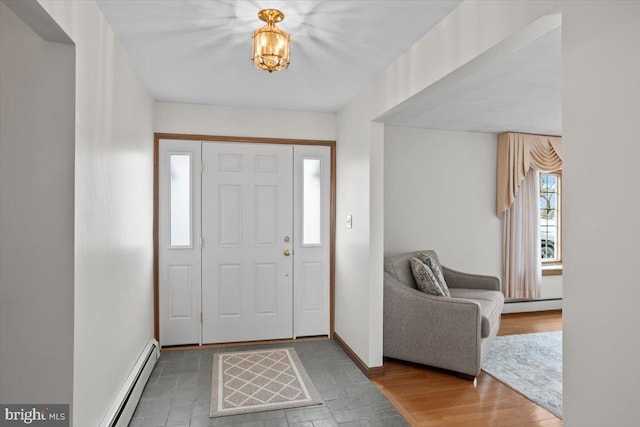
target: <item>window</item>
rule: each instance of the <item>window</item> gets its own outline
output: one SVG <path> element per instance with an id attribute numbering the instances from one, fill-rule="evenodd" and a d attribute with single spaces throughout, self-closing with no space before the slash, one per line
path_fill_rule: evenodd
<path id="1" fill-rule="evenodd" d="M 540 193 L 539 202 L 539 219 L 540 217 L 539 231 L 541 250 L 541 258 L 543 266 L 557 264 L 561 264 L 562 260 L 561 255 L 561 173 L 540 173 L 539 189 Z"/>
<path id="2" fill-rule="evenodd" d="M 303 239 L 303 245 L 321 245 L 321 163 L 320 159 L 313 159 L 305 158 L 303 161 Z"/>
<path id="3" fill-rule="evenodd" d="M 170 247 L 191 247 L 191 241 L 191 154 L 170 154 Z"/>

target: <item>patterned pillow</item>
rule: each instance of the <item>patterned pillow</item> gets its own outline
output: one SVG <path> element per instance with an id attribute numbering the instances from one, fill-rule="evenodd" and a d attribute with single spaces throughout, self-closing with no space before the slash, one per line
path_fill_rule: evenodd
<path id="1" fill-rule="evenodd" d="M 412 257 L 409 261 L 413 275 L 416 281 L 419 290 L 428 294 L 439 296 L 446 296 L 445 294 L 438 284 L 436 278 L 430 268 L 418 258 Z"/>
<path id="2" fill-rule="evenodd" d="M 443 272 L 440 264 L 437 259 L 425 253 L 423 253 L 419 259 L 423 263 L 430 268 L 434 275 L 437 283 L 442 290 L 446 297 L 450 297 L 450 293 L 448 287 L 444 278 Z"/>

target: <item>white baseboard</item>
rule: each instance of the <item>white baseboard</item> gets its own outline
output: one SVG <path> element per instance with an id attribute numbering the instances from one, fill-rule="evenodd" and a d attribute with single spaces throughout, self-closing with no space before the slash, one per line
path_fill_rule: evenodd
<path id="1" fill-rule="evenodd" d="M 131 370 L 129 375 L 122 388 L 109 411 L 101 423 L 99 427 L 124 427 L 128 426 L 143 390 L 159 357 L 159 343 L 154 339 L 150 339 Z"/>
<path id="2" fill-rule="evenodd" d="M 502 312 L 503 314 L 514 313 L 529 312 L 542 311 L 555 310 L 562 309 L 562 299 L 552 300 L 527 301 L 519 302 L 515 302 L 505 303 Z"/>

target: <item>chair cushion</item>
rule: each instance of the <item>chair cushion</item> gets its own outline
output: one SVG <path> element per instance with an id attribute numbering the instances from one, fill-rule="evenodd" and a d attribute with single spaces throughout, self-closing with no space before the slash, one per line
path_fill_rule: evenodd
<path id="1" fill-rule="evenodd" d="M 441 287 L 440 287 L 434 274 L 430 268 L 418 258 L 412 257 L 409 261 L 413 275 L 419 290 L 430 295 L 441 296 L 447 296 Z"/>
<path id="2" fill-rule="evenodd" d="M 457 288 L 450 288 L 451 297 L 456 298 L 468 299 L 473 300 L 480 304 L 482 320 L 481 323 L 481 337 L 485 338 L 489 336 L 494 328 L 498 328 L 500 324 L 500 318 L 504 301 L 504 297 L 502 293 L 498 291 L 477 289 Z"/>
<path id="3" fill-rule="evenodd" d="M 424 253 L 418 258 L 431 269 L 439 286 L 447 297 L 449 297 L 450 293 L 446 282 L 444 278 L 443 272 L 440 263 L 438 259 L 428 253 Z"/>

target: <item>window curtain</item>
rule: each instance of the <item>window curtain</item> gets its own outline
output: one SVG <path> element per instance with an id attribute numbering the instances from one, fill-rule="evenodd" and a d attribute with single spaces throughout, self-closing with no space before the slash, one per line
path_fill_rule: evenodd
<path id="1" fill-rule="evenodd" d="M 541 270 L 539 228 L 539 173 L 562 170 L 562 139 L 558 137 L 515 133 L 510 132 L 498 135 L 497 191 L 496 193 L 497 215 L 502 218 L 503 232 L 502 240 L 503 256 L 503 291 L 507 299 L 534 299 L 539 297 L 541 278 Z"/>
<path id="2" fill-rule="evenodd" d="M 497 177 L 497 211 L 498 217 L 510 207 L 515 198 L 521 183 L 530 168 L 541 172 L 550 172 L 562 170 L 562 137 L 557 137 L 515 133 L 503 133 L 498 136 Z"/>
<path id="3" fill-rule="evenodd" d="M 517 299 L 538 299 L 540 294 L 541 274 L 539 227 L 539 212 L 538 208 L 539 188 L 539 171 L 529 169 L 511 206 L 503 214 L 502 220 L 503 272 L 503 291 L 506 298 Z"/>

